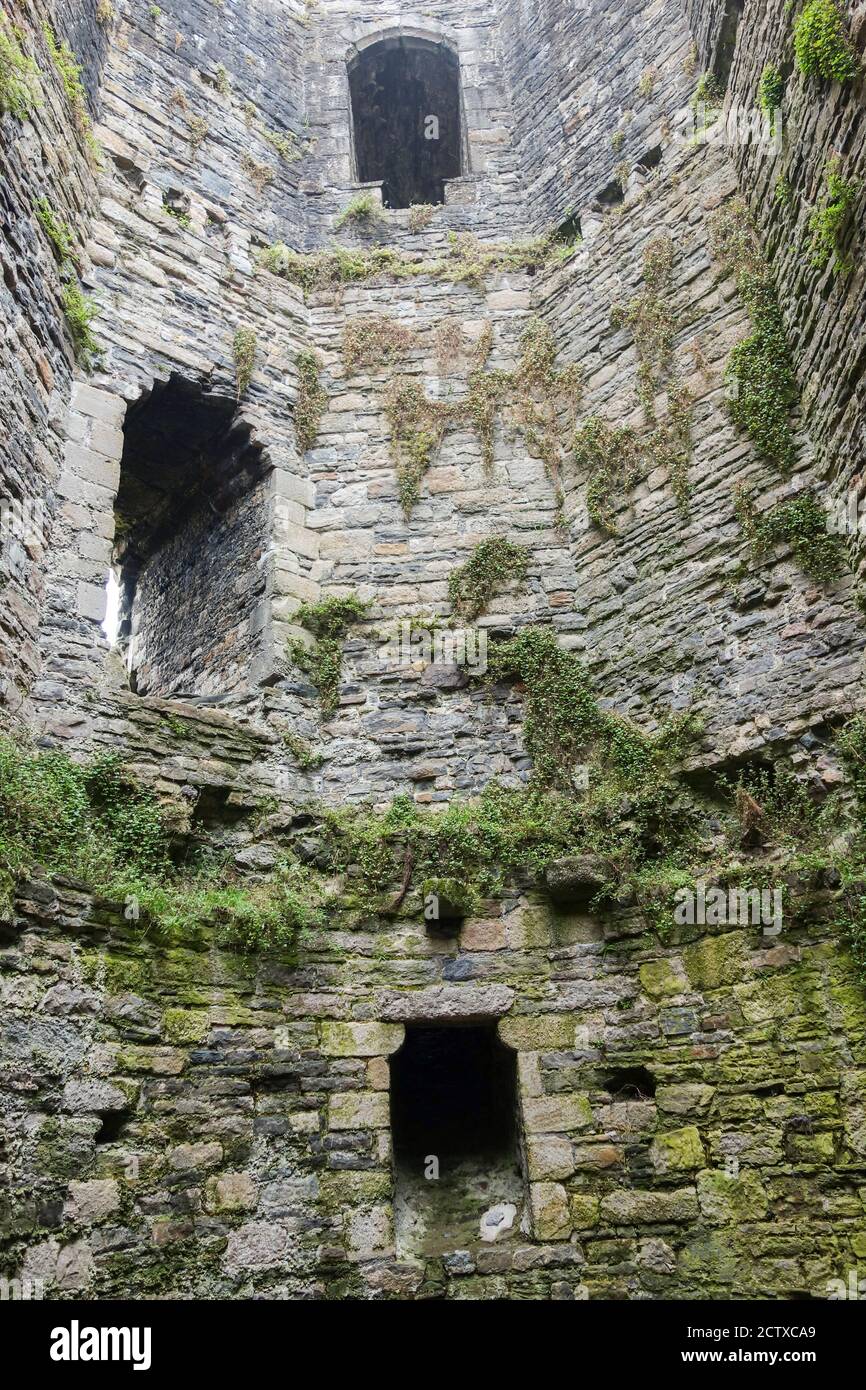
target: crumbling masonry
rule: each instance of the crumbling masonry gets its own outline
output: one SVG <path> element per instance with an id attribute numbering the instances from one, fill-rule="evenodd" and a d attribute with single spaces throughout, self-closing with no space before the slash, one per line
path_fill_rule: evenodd
<path id="1" fill-rule="evenodd" d="M 505 537 L 525 550 L 525 570 L 487 594 L 474 623 L 490 647 L 540 627 L 582 661 L 600 708 L 649 738 L 677 711 L 701 713 L 676 775 L 697 796 L 746 771 L 785 765 L 818 798 L 846 788 L 833 739 L 864 703 L 860 529 L 848 526 L 834 574 L 814 576 L 788 534 L 751 563 L 747 520 L 799 497 L 847 518 L 864 467 L 863 75 L 828 81 L 797 67 L 792 32 L 804 5 L 716 0 L 437 0 L 417 11 L 389 0 L 2 0 L 0 33 L 23 59 L 24 97 L 0 100 L 0 555 L 0 729 L 81 762 L 109 751 L 255 889 L 286 854 L 328 877 L 332 897 L 292 950 L 238 951 L 211 930 L 164 933 L 92 884 L 33 861 L 0 924 L 1 1271 L 52 1296 L 656 1298 L 825 1297 L 829 1281 L 866 1265 L 866 992 L 836 923 L 840 876 L 792 869 L 787 887 L 809 886 L 806 910 L 780 930 L 710 918 L 661 931 L 640 891 L 610 888 L 603 852 L 563 854 L 538 874 L 519 864 L 447 915 L 400 845 L 373 908 L 349 901 L 362 866 L 322 859 L 328 809 L 380 813 L 398 797 L 426 814 L 533 778 L 524 684 L 406 655 L 399 633 L 458 620 L 448 579 L 485 538 Z M 749 289 L 772 283 L 794 387 L 783 386 L 784 439 L 775 454 L 745 422 L 751 382 L 727 365 L 757 324 Z M 323 710 L 308 613 L 349 594 L 367 606 L 344 632 L 334 708 Z M 829 164 L 852 190 L 828 262 L 810 252 L 810 218 L 826 197 Z M 838 9 L 857 64 L 866 40 L 866 4 Z M 757 99 L 768 64 L 785 86 L 774 123 Z M 117 644 L 103 636 L 108 571 L 120 589 Z M 70 83 L 50 50 L 66 42 L 82 73 Z M 596 774 L 563 767 L 577 800 Z M 743 852 L 774 853 L 747 825 Z"/>

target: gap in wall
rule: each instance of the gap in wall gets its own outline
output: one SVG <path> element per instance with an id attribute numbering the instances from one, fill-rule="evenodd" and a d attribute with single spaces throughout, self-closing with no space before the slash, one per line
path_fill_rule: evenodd
<path id="1" fill-rule="evenodd" d="M 391 1112 L 395 1177 L 395 1221 L 398 1251 L 402 1257 L 424 1257 L 485 1244 L 481 1230 L 505 1239 L 518 1235 L 525 1193 L 520 1151 L 516 1054 L 499 1040 L 495 1022 L 469 1025 L 407 1025 L 404 1044 L 390 1060 Z"/>

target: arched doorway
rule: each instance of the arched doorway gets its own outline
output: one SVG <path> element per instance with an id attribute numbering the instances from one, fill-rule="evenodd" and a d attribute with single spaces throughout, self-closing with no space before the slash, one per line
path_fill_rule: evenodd
<path id="1" fill-rule="evenodd" d="M 356 171 L 359 182 L 382 182 L 382 204 L 389 208 L 406 208 L 413 204 L 444 202 L 444 180 L 461 175 L 461 127 L 458 56 L 445 44 L 409 35 L 383 39 L 366 47 L 349 62 L 349 72 Z"/>

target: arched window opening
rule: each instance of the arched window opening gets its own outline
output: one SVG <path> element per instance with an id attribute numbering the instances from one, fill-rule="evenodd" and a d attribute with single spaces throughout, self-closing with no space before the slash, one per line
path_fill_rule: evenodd
<path id="1" fill-rule="evenodd" d="M 127 410 L 120 481 L 115 507 L 115 545 L 113 562 L 119 588 L 117 643 L 126 656 L 131 688 L 141 694 L 214 695 L 245 686 L 262 638 L 261 615 L 267 577 L 260 562 L 266 548 L 266 502 L 264 478 L 269 466 L 260 446 L 250 442 L 250 428 L 236 419 L 236 401 L 174 376 Z"/>
<path id="2" fill-rule="evenodd" d="M 461 175 L 461 135 L 459 67 L 456 55 L 445 45 L 411 36 L 382 40 L 361 51 L 350 65 L 349 72 L 357 178 L 362 182 L 382 182 L 382 200 L 385 208 L 406 208 L 414 204 L 443 204 L 445 180 Z"/>

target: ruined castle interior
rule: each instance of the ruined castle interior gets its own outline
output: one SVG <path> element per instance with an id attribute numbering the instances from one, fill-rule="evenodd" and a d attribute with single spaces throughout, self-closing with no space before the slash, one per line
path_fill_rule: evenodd
<path id="1" fill-rule="evenodd" d="M 405 0 L 0 0 L 0 1276 L 53 1299 L 816 1300 L 866 1273 L 866 581 L 860 516 L 866 453 L 864 2 L 852 0 Z"/>

